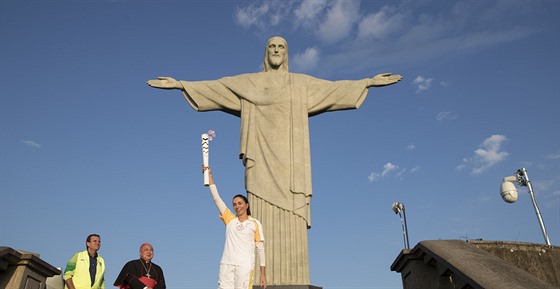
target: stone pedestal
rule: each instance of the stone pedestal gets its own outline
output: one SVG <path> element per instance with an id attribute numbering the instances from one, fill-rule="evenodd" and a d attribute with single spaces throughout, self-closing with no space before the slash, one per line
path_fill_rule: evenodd
<path id="1" fill-rule="evenodd" d="M 46 281 L 47 277 L 51 277 L 56 275 L 60 275 L 61 271 L 39 258 L 38 254 L 23 251 L 15 250 L 11 248 L 2 246 L 0 249 L 0 288 L 19 289 L 46 289 Z"/>

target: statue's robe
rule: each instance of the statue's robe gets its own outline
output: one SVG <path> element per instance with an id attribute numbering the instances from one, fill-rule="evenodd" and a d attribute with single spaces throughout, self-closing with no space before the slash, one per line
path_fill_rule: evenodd
<path id="1" fill-rule="evenodd" d="M 193 109 L 200 111 L 220 110 L 241 118 L 240 156 L 246 169 L 245 174 L 245 184 L 250 203 L 252 214 L 262 222 L 267 236 L 267 280 L 269 285 L 280 285 L 309 284 L 309 272 L 307 242 L 307 230 L 311 225 L 309 204 L 312 194 L 310 148 L 308 118 L 324 112 L 359 108 L 367 95 L 367 79 L 357 80 L 328 81 L 301 74 L 274 71 L 238 75 L 210 81 L 181 81 L 184 96 Z"/>

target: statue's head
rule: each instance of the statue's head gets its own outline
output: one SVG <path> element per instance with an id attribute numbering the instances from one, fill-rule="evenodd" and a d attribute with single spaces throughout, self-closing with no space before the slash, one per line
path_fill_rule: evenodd
<path id="1" fill-rule="evenodd" d="M 265 49 L 264 66 L 264 71 L 276 70 L 283 71 L 288 71 L 288 46 L 286 41 L 283 37 L 275 36 L 270 38 L 267 42 Z"/>

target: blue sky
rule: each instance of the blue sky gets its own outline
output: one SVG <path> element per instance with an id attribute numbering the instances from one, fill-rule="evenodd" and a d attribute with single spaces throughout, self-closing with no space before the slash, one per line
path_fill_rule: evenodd
<path id="1" fill-rule="evenodd" d="M 558 1 L 137 1 L 2 1 L 0 5 L 0 153 L 0 245 L 39 253 L 46 262 L 63 268 L 73 252 L 84 249 L 84 238 L 90 233 L 100 233 L 109 289 L 124 262 L 138 257 L 138 245 L 149 241 L 155 246 L 155 262 L 163 266 L 169 288 L 215 288 L 225 231 L 207 189 L 202 186 L 200 134 L 212 128 L 218 136 L 210 143 L 210 159 L 220 191 L 225 200 L 243 191 L 243 167 L 238 158 L 239 120 L 220 112 L 197 113 L 190 108 L 179 91 L 149 89 L 145 80 L 167 75 L 183 80 L 205 80 L 260 70 L 267 38 L 281 34 L 289 43 L 290 70 L 332 80 L 359 79 L 386 72 L 404 75 L 404 80 L 394 86 L 371 89 L 361 109 L 319 115 L 310 120 L 314 196 L 312 202 L 313 227 L 309 231 L 311 284 L 325 288 L 401 288 L 400 275 L 388 269 L 403 247 L 400 218 L 390 208 L 396 200 L 406 205 L 411 246 L 422 240 L 447 239 L 477 239 L 545 243 L 526 188 L 519 188 L 519 200 L 513 204 L 504 203 L 498 194 L 501 180 L 523 166 L 528 171 L 552 245 L 560 245 L 560 5 Z"/>

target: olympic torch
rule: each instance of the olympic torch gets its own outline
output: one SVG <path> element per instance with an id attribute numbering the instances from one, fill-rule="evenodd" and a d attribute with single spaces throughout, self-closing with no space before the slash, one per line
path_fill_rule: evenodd
<path id="1" fill-rule="evenodd" d="M 209 164 L 209 142 L 215 137 L 215 133 L 213 130 L 209 130 L 207 133 L 203 133 L 201 136 L 202 154 L 203 161 L 203 165 L 207 167 Z M 209 178 L 209 171 L 205 169 L 204 174 L 204 179 L 203 183 L 205 187 L 210 185 Z"/>

